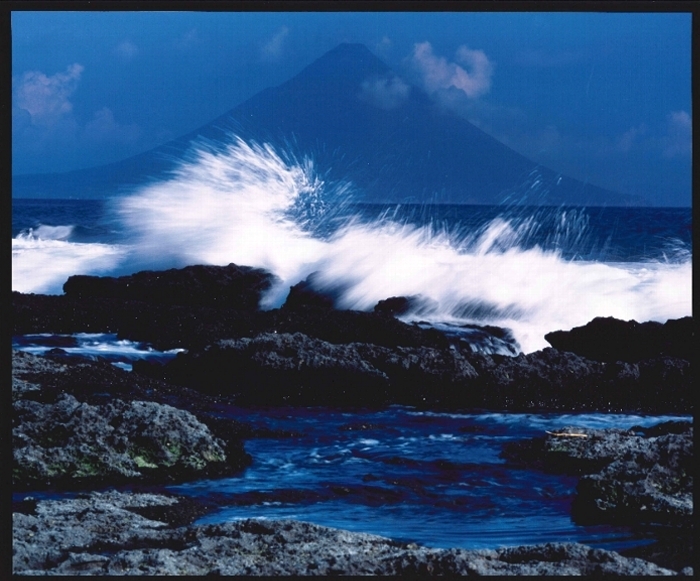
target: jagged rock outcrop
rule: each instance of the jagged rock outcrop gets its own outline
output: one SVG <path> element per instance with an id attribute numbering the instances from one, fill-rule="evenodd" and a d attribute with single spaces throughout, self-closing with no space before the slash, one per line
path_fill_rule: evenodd
<path id="1" fill-rule="evenodd" d="M 694 346 L 694 329 L 692 317 L 670 320 L 664 324 L 652 321 L 641 323 L 634 321 L 624 321 L 609 317 L 597 317 L 587 324 L 567 331 L 555 331 L 545 335 L 545 339 L 555 348 L 562 351 L 569 351 L 593 360 L 614 363 L 619 361 L 633 363 L 646 359 L 669 357 L 690 360 Z"/>

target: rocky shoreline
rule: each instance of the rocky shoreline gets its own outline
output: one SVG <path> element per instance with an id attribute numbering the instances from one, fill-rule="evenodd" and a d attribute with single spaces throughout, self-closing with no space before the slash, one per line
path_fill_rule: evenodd
<path id="1" fill-rule="evenodd" d="M 216 525 L 174 525 L 170 515 L 177 512 L 178 499 L 161 494 L 89 493 L 80 498 L 64 501 L 40 501 L 13 516 L 13 564 L 15 573 L 33 575 L 433 575 L 673 575 L 674 571 L 635 557 L 624 557 L 616 553 L 573 543 L 556 543 L 491 550 L 431 549 L 368 534 L 350 532 L 297 521 L 246 520 Z M 693 574 L 689 568 L 682 574 Z"/>
<path id="2" fill-rule="evenodd" d="M 554 346 L 532 354 L 512 356 L 479 353 L 465 340 L 395 319 L 418 299 L 391 297 L 369 313 L 333 309 L 333 296 L 313 289 L 313 277 L 293 288 L 284 306 L 271 311 L 258 310 L 259 297 L 276 282 L 273 276 L 259 269 L 230 265 L 226 267 L 201 266 L 115 278 L 78 276 L 68 279 L 62 296 L 12 294 L 13 334 L 110 332 L 164 349 L 183 347 L 187 350 L 165 365 L 137 362 L 129 373 L 104 362 L 70 358 L 59 348 L 43 357 L 12 351 L 13 490 L 96 490 L 123 485 L 147 486 L 235 474 L 252 462 L 243 445 L 256 428 L 211 414 L 214 404 L 372 407 L 400 404 L 430 409 L 524 411 L 582 411 L 640 413 L 692 413 L 690 356 L 694 330 L 691 317 L 661 324 L 597 319 L 582 328 L 550 333 L 546 338 Z M 586 430 L 573 428 L 503 449 L 506 461 L 579 474 L 580 480 L 572 518 L 597 522 L 623 522 L 657 527 L 657 543 L 626 555 L 568 543 L 483 551 L 438 550 L 292 521 L 244 521 L 222 525 L 192 526 L 193 518 L 211 508 L 175 497 L 139 492 L 88 492 L 64 501 L 26 499 L 13 505 L 13 572 L 19 574 L 496 574 L 692 574 L 692 424 L 673 423 L 651 431 Z M 517 346 L 506 331 L 484 326 L 478 332 L 515 354 Z"/>

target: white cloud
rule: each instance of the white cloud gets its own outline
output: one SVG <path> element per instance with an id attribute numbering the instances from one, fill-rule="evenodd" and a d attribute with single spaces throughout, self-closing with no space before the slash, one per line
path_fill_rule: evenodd
<path id="1" fill-rule="evenodd" d="M 449 62 L 443 57 L 435 56 L 431 45 L 428 41 L 415 45 L 410 61 L 413 68 L 418 74 L 425 89 L 430 93 L 446 89 L 454 88 L 461 91 L 470 98 L 476 98 L 490 91 L 493 66 L 484 52 L 480 50 L 472 50 L 465 46 L 460 46 L 456 53 L 456 58 L 466 69 L 453 62 Z"/>
<path id="2" fill-rule="evenodd" d="M 410 92 L 410 86 L 396 76 L 390 77 L 374 77 L 367 79 L 362 83 L 359 98 L 379 108 L 386 110 L 394 109 L 404 103 Z"/>
<path id="3" fill-rule="evenodd" d="M 64 164 L 73 164 L 76 159 L 102 157 L 106 161 L 123 149 L 127 145 L 139 142 L 142 138 L 142 131 L 137 124 L 120 125 L 109 108 L 103 107 L 95 112 L 90 120 L 84 124 L 78 121 L 82 116 L 74 113 L 71 97 L 78 87 L 84 67 L 78 63 L 68 66 L 66 71 L 50 76 L 38 71 L 29 71 L 14 79 L 12 111 L 12 131 L 13 147 L 18 155 L 13 157 L 13 167 L 21 167 L 23 171 L 36 171 L 40 166 L 31 160 L 50 152 L 55 164 L 50 171 L 61 171 Z M 25 162 L 18 161 L 23 155 Z"/>
<path id="4" fill-rule="evenodd" d="M 84 67 L 77 62 L 67 67 L 66 72 L 58 73 L 50 77 L 40 71 L 28 71 L 23 74 L 15 89 L 14 99 L 16 107 L 30 113 L 32 125 L 48 127 L 56 124 L 63 118 L 70 115 L 72 111 L 72 104 L 69 99 L 77 87 Z"/>
<path id="5" fill-rule="evenodd" d="M 375 48 L 376 52 L 385 55 L 389 52 L 392 47 L 392 41 L 387 36 L 383 36 L 381 40 L 375 44 Z"/>
<path id="6" fill-rule="evenodd" d="M 138 54 L 139 50 L 137 46 L 134 43 L 127 39 L 118 44 L 115 51 L 118 55 L 124 59 L 129 60 L 133 59 Z"/>
<path id="7" fill-rule="evenodd" d="M 692 150 L 692 119 L 689 113 L 684 110 L 671 112 L 667 117 L 666 130 L 665 134 L 661 139 L 663 150 L 663 155 L 668 158 L 680 156 L 690 155 Z"/>
<path id="8" fill-rule="evenodd" d="M 286 26 L 282 26 L 273 36 L 268 42 L 264 44 L 261 50 L 261 54 L 264 59 L 272 60 L 277 58 L 281 55 L 284 43 L 289 33 L 289 28 Z"/>
<path id="9" fill-rule="evenodd" d="M 614 151 L 622 153 L 627 153 L 632 150 L 632 148 L 639 145 L 641 139 L 647 132 L 647 126 L 643 123 L 636 127 L 632 127 L 617 138 L 614 148 Z"/>

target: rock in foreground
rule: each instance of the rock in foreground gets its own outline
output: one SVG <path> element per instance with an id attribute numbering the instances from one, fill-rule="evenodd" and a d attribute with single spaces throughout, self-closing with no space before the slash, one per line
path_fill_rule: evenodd
<path id="1" fill-rule="evenodd" d="M 511 443 L 504 449 L 503 456 L 508 459 L 552 471 L 582 474 L 573 508 L 573 517 L 583 524 L 609 522 L 634 524 L 647 523 L 691 526 L 693 514 L 693 426 L 687 422 L 670 422 L 656 427 L 652 435 L 640 433 L 636 430 L 568 428 L 528 441 Z"/>
<path id="2" fill-rule="evenodd" d="M 177 512 L 178 499 L 159 494 L 94 493 L 73 500 L 28 502 L 13 514 L 13 573 L 27 575 L 329 575 L 446 575 L 671 575 L 676 572 L 637 558 L 626 558 L 617 553 L 573 543 L 559 543 L 488 550 L 432 549 L 363 533 L 356 533 L 295 521 L 244 520 L 216 525 L 172 526 L 167 515 Z"/>
<path id="3" fill-rule="evenodd" d="M 690 422 L 667 422 L 650 428 L 616 429 L 600 430 L 570 427 L 528 441 L 514 442 L 506 445 L 502 454 L 508 460 L 554 472 L 567 472 L 581 475 L 572 507 L 572 518 L 580 525 L 610 523 L 654 529 L 656 542 L 651 545 L 627 550 L 625 554 L 645 557 L 661 565 L 680 569 L 692 564 L 693 546 L 693 428 Z"/>
<path id="4" fill-rule="evenodd" d="M 239 439 L 219 438 L 190 412 L 157 401 L 144 401 L 122 389 L 119 398 L 109 393 L 95 393 L 103 390 L 114 391 L 110 379 L 134 385 L 139 381 L 137 377 L 107 364 L 103 367 L 90 363 L 63 363 L 21 352 L 13 352 L 13 400 L 12 431 L 13 459 L 12 482 L 17 491 L 58 485 L 70 489 L 127 482 L 168 482 L 233 473 L 247 460 Z M 88 378 L 86 388 L 94 392 L 85 398 L 81 391 L 80 381 L 85 379 L 84 371 Z M 66 381 L 66 389 L 48 387 L 51 381 L 59 383 Z M 74 394 L 67 392 L 72 386 Z"/>

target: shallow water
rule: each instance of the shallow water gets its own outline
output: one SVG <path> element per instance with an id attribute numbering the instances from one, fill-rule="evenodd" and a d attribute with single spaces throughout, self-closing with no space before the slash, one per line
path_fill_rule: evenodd
<path id="1" fill-rule="evenodd" d="M 570 517 L 570 507 L 578 478 L 510 467 L 498 456 L 505 442 L 540 435 L 545 431 L 572 425 L 598 428 L 648 426 L 672 418 L 665 417 L 612 414 L 578 414 L 434 413 L 396 406 L 381 411 L 318 409 L 220 409 L 221 413 L 259 426 L 298 434 L 288 437 L 247 440 L 246 447 L 255 462 L 240 476 L 169 487 L 170 491 L 193 496 L 214 497 L 225 506 L 197 522 L 214 523 L 244 518 L 291 518 L 359 532 L 368 532 L 434 547 L 478 548 L 559 541 L 575 541 L 616 550 L 648 541 L 646 534 L 623 527 L 574 525 Z"/>
<path id="2" fill-rule="evenodd" d="M 599 429 L 645 427 L 669 420 L 693 419 L 689 416 L 657 416 L 622 414 L 513 414 L 477 410 L 461 413 L 432 412 L 396 405 L 383 410 L 314 408 L 239 408 L 222 405 L 212 410 L 217 415 L 242 421 L 271 436 L 246 440 L 245 449 L 253 458 L 253 464 L 235 477 L 205 480 L 165 488 L 171 492 L 215 501 L 221 507 L 196 522 L 202 524 L 249 518 L 288 518 L 360 532 L 367 532 L 433 547 L 479 548 L 561 541 L 575 541 L 615 550 L 652 541 L 649 533 L 624 527 L 575 525 L 569 516 L 578 478 L 508 466 L 499 455 L 505 442 L 534 437 L 569 425 Z M 114 335 L 81 333 L 74 335 L 39 334 L 13 337 L 13 347 L 38 354 L 53 348 L 62 348 L 67 356 L 102 357 L 127 370 L 136 358 L 149 358 L 164 361 L 175 356 L 178 350 L 162 353 L 143 343 L 119 340 Z M 74 494 L 45 492 L 13 494 L 13 500 L 70 497 Z"/>

